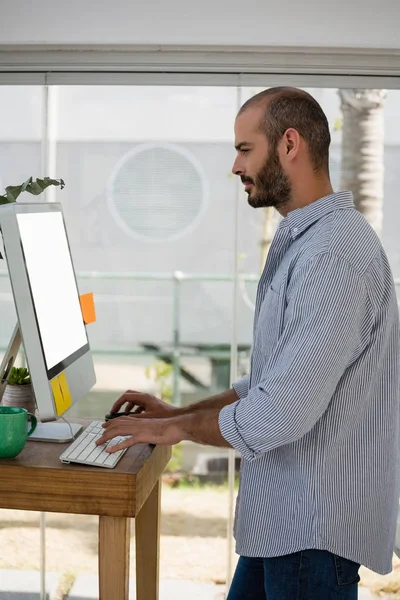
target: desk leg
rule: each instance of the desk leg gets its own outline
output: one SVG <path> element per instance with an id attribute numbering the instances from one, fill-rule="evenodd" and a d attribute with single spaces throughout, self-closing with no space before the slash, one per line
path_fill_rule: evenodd
<path id="1" fill-rule="evenodd" d="M 100 600 L 128 600 L 129 596 L 129 580 L 130 526 L 130 519 L 123 517 L 117 517 L 99 516 L 99 584 Z"/>
<path id="2" fill-rule="evenodd" d="M 136 561 L 136 600 L 158 600 L 159 596 L 159 560 L 160 520 L 160 503 L 161 483 L 159 479 L 135 519 Z"/>

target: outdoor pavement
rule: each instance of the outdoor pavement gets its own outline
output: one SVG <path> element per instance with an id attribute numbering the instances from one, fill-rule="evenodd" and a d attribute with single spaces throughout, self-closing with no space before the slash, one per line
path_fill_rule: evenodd
<path id="1" fill-rule="evenodd" d="M 0 570 L 0 600 L 40 600 L 40 576 L 39 571 Z M 160 600 L 218 600 L 222 599 L 220 586 L 178 580 L 161 580 L 160 585 Z M 68 596 L 68 600 L 99 600 L 97 575 L 92 574 L 82 574 L 77 577 Z M 61 575 L 56 573 L 47 573 L 46 588 L 49 600 L 54 596 Z M 135 580 L 130 580 L 130 600 L 135 600 Z"/>
<path id="2" fill-rule="evenodd" d="M 39 571 L 0 570 L 0 600 L 40 600 L 40 576 Z M 160 580 L 160 600 L 223 600 L 223 587 L 214 585 L 181 580 Z M 77 577 L 68 596 L 68 600 L 98 600 L 98 585 L 97 576 L 93 574 L 82 574 Z M 46 573 L 46 587 L 49 600 L 54 596 L 61 575 L 57 573 Z M 372 595 L 366 588 L 359 587 L 359 600 L 372 600 L 377 597 Z M 135 600 L 135 580 L 130 580 L 130 600 Z"/>
<path id="3" fill-rule="evenodd" d="M 217 587 L 212 584 L 202 584 L 189 581 L 175 580 L 160 580 L 160 600 L 216 600 L 217 594 Z M 96 575 L 85 574 L 77 577 L 68 597 L 68 600 L 98 600 L 98 584 Z M 135 600 L 136 596 L 135 591 L 135 581 L 130 579 L 130 600 Z"/>
<path id="4" fill-rule="evenodd" d="M 40 573 L 37 571 L 26 571 L 14 569 L 15 570 L 0 570 L 0 600 L 39 600 L 40 596 Z M 55 573 L 46 573 L 46 588 L 50 598 L 54 595 L 61 574 Z"/>

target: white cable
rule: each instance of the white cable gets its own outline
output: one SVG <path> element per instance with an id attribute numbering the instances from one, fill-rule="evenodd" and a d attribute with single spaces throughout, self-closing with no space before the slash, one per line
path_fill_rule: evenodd
<path id="1" fill-rule="evenodd" d="M 68 425 L 68 426 L 70 430 L 70 434 L 73 441 L 75 438 L 71 425 L 62 415 L 60 418 L 61 419 Z"/>

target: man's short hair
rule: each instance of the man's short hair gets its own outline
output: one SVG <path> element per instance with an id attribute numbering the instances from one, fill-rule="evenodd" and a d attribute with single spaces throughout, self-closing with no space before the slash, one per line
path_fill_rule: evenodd
<path id="1" fill-rule="evenodd" d="M 308 93 L 300 89 L 287 87 L 274 87 L 261 92 L 252 97 L 241 107 L 239 114 L 250 108 L 257 106 L 265 106 L 265 111 L 260 124 L 261 128 L 265 133 L 272 148 L 276 148 L 278 142 L 282 137 L 287 129 L 291 128 L 295 129 L 308 145 L 310 157 L 313 167 L 316 172 L 324 171 L 329 173 L 329 148 L 331 140 L 328 121 L 319 103 Z"/>

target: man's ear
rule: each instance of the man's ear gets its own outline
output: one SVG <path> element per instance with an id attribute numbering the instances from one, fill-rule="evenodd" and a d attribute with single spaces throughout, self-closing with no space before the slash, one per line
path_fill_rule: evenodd
<path id="1" fill-rule="evenodd" d="M 282 139 L 282 143 L 286 157 L 286 159 L 290 161 L 294 159 L 297 155 L 300 147 L 301 141 L 300 135 L 297 130 L 293 128 L 288 128 L 285 132 Z"/>

